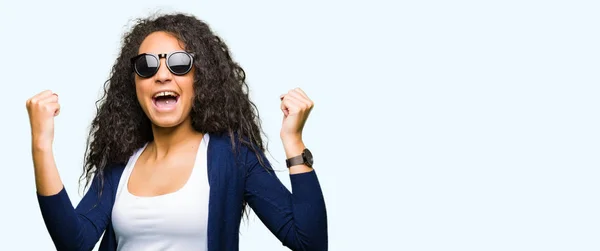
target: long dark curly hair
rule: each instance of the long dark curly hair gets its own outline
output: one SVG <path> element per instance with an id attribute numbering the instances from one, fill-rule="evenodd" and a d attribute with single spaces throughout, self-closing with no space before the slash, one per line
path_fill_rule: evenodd
<path id="1" fill-rule="evenodd" d="M 159 31 L 166 32 L 174 36 L 181 42 L 184 49 L 195 54 L 194 89 L 195 95 L 192 109 L 190 114 L 193 128 L 198 132 L 219 134 L 228 133 L 235 153 L 236 141 L 247 146 L 256 153 L 262 165 L 265 166 L 261 153 L 266 150 L 262 140 L 262 132 L 258 111 L 254 103 L 250 101 L 248 85 L 245 81 L 245 72 L 232 58 L 226 45 L 221 38 L 214 34 L 207 24 L 191 15 L 178 13 L 145 18 L 135 20 L 133 28 L 123 35 L 121 50 L 111 71 L 109 78 L 105 83 L 103 96 L 96 102 L 97 112 L 92 122 L 87 142 L 82 178 L 87 186 L 96 175 L 101 182 L 107 168 L 114 164 L 125 164 L 134 151 L 153 139 L 151 122 L 142 109 L 137 99 L 133 72 L 130 59 L 138 54 L 138 49 L 142 42 L 149 34 Z"/>

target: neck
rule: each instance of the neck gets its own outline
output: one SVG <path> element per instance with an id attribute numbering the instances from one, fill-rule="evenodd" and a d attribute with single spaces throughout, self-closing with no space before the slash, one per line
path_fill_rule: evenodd
<path id="1" fill-rule="evenodd" d="M 191 119 L 187 119 L 178 126 L 166 128 L 152 125 L 152 129 L 154 138 L 153 142 L 149 143 L 148 147 L 150 151 L 152 158 L 161 159 L 168 155 L 170 152 L 174 152 L 181 149 L 189 147 L 196 147 L 197 143 L 203 138 L 203 134 L 194 130 L 191 124 Z"/>

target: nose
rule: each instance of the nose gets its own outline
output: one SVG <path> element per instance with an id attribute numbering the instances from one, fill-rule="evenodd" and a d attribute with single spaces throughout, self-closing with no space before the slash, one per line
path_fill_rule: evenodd
<path id="1" fill-rule="evenodd" d="M 155 81 L 158 83 L 167 83 L 171 81 L 173 76 L 172 77 L 172 73 L 169 70 L 166 63 L 166 59 L 165 58 L 161 58 L 160 61 L 160 65 L 158 71 L 155 75 Z"/>

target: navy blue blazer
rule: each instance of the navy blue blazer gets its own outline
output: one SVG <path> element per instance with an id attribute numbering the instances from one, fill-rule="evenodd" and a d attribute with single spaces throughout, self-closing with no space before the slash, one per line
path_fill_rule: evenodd
<path id="1" fill-rule="evenodd" d="M 237 155 L 233 153 L 230 137 L 225 134 L 211 134 L 208 147 L 207 160 L 208 175 L 210 187 L 207 246 L 209 251 L 239 250 L 239 230 L 242 214 L 242 203 L 244 199 L 268 229 L 286 246 L 293 250 L 328 250 L 328 238 L 326 208 L 322 192 L 315 171 L 299 174 L 290 175 L 293 194 L 277 178 L 265 156 L 261 153 L 266 165 L 267 169 L 260 165 L 254 151 L 236 142 Z M 111 220 L 112 210 L 119 181 L 125 166 L 125 164 L 111 165 L 105 172 L 102 192 L 99 196 L 100 183 L 98 177 L 93 179 L 91 186 L 75 209 L 64 188 L 57 195 L 45 196 L 37 195 L 44 222 L 57 250 L 92 250 L 104 232 L 99 251 L 116 251 L 117 243 Z"/>

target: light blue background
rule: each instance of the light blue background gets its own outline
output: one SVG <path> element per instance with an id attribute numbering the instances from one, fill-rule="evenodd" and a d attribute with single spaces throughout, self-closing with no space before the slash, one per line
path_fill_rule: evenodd
<path id="1" fill-rule="evenodd" d="M 56 120 L 55 157 L 64 183 L 74 203 L 81 199 L 78 187 L 88 126 L 95 113 L 94 104 L 119 50 L 122 33 L 129 27 L 129 20 L 159 11 L 187 11 L 208 22 L 230 47 L 234 57 L 247 72 L 252 98 L 257 104 L 268 136 L 274 166 L 282 170 L 278 175 L 289 188 L 282 146 L 278 137 L 282 117 L 278 96 L 299 85 L 316 103 L 305 130 L 305 142 L 315 155 L 315 164 L 327 202 L 331 250 L 600 250 L 599 158 L 600 142 L 599 97 L 599 5 L 597 1 L 307 1 L 296 3 L 276 1 L 217 2 L 197 1 L 106 1 L 97 4 L 80 1 L 2 1 L 0 5 L 0 70 L 3 93 L 0 154 L 2 174 L 0 178 L 0 242 L 3 250 L 54 250 L 37 206 L 30 150 L 30 134 L 25 99 L 47 88 L 59 93 L 62 112 Z M 241 250 L 285 250 L 254 215 L 241 228 Z"/>

